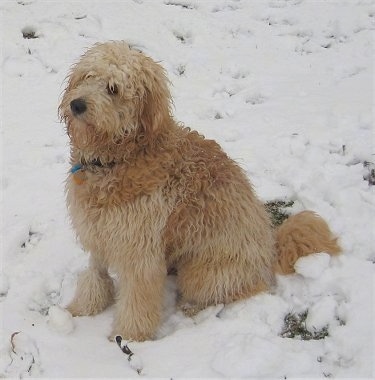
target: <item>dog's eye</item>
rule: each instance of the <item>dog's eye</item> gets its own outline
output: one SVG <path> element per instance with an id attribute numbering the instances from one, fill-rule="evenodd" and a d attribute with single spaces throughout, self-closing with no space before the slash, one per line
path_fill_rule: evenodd
<path id="1" fill-rule="evenodd" d="M 106 88 L 109 95 L 116 95 L 118 92 L 118 86 L 115 84 L 107 84 L 107 88 Z"/>

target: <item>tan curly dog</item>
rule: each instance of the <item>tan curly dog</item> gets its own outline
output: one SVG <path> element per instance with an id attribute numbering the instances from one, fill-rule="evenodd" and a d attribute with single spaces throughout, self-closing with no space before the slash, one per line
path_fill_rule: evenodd
<path id="1" fill-rule="evenodd" d="M 71 71 L 59 109 L 60 116 L 65 123 L 70 140 L 72 169 L 67 179 L 67 203 L 73 227 L 85 250 L 91 253 L 89 268 L 80 275 L 75 296 L 68 308 L 73 315 L 93 315 L 100 312 L 115 301 L 116 305 L 112 336 L 119 334 L 128 339 L 145 340 L 153 337 L 159 326 L 166 275 L 171 268 L 177 269 L 177 282 L 182 305 L 189 305 L 195 311 L 210 305 L 242 299 L 271 288 L 275 279 L 275 272 L 290 273 L 297 258 L 313 252 L 325 251 L 335 255 L 340 250 L 326 223 L 314 213 L 306 212 L 291 217 L 277 231 L 273 230 L 263 204 L 258 200 L 246 175 L 236 163 L 226 155 L 217 143 L 177 123 L 171 113 L 171 98 L 165 73 L 162 67 L 144 54 L 132 49 L 125 42 L 110 42 L 95 45 L 85 53 Z M 108 269 L 117 276 L 116 290 Z"/>

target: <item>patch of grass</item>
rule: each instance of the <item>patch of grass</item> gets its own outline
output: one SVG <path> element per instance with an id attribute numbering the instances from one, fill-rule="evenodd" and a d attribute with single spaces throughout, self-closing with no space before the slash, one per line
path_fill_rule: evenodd
<path id="1" fill-rule="evenodd" d="M 39 37 L 33 27 L 27 26 L 23 28 L 22 31 L 23 38 L 28 39 L 34 39 L 39 38 Z"/>
<path id="2" fill-rule="evenodd" d="M 282 224 L 283 221 L 287 219 L 289 215 L 285 210 L 286 208 L 291 207 L 293 206 L 294 202 L 295 201 L 270 201 L 265 203 L 265 207 L 267 212 L 269 213 L 273 227 L 276 227 Z"/>
<path id="3" fill-rule="evenodd" d="M 306 319 L 308 314 L 308 310 L 298 314 L 288 313 L 284 319 L 284 326 L 280 336 L 284 338 L 289 338 L 305 340 L 318 340 L 326 338 L 329 335 L 328 330 L 328 325 L 319 330 L 311 331 L 307 330 L 306 325 Z"/>

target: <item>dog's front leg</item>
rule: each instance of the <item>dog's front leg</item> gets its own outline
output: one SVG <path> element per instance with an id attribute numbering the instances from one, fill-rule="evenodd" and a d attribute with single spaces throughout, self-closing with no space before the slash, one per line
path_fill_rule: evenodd
<path id="1" fill-rule="evenodd" d="M 137 263 L 124 268 L 123 272 L 119 272 L 119 290 L 112 333 L 110 337 L 112 340 L 116 335 L 120 335 L 125 339 L 140 341 L 151 339 L 154 335 L 159 324 L 160 320 L 165 281 L 167 273 L 165 262 L 159 259 L 155 259 L 148 257 L 145 263 Z"/>
<path id="2" fill-rule="evenodd" d="M 114 301 L 114 287 L 113 282 L 107 271 L 95 257 L 91 255 L 90 259 L 89 268 L 84 271 L 79 275 L 76 292 L 74 298 L 67 307 L 67 309 L 73 316 L 94 315 L 102 311 Z"/>

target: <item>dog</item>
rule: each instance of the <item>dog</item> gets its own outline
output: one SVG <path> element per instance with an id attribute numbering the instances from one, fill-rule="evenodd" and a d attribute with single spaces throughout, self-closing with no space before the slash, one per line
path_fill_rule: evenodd
<path id="1" fill-rule="evenodd" d="M 95 315 L 115 302 L 115 313 L 111 336 L 120 335 L 125 338 L 140 341 L 152 339 L 160 323 L 165 282 L 169 271 L 175 268 L 181 307 L 192 314 L 208 306 L 244 299 L 273 287 L 276 273 L 292 273 L 295 261 L 300 257 L 315 252 L 325 251 L 333 255 L 340 252 L 340 247 L 325 221 L 313 212 L 304 212 L 291 217 L 277 230 L 273 229 L 264 206 L 257 197 L 245 173 L 216 143 L 175 121 L 171 111 L 172 102 L 165 70 L 150 58 L 121 40 L 96 44 L 87 50 L 71 69 L 59 108 L 59 114 L 66 127 L 70 142 L 72 168 L 68 175 L 66 186 L 67 205 L 73 227 L 85 251 L 90 252 L 89 267 L 79 276 L 75 296 L 67 308 L 74 316 Z M 116 291 L 110 271 L 117 276 Z"/>

